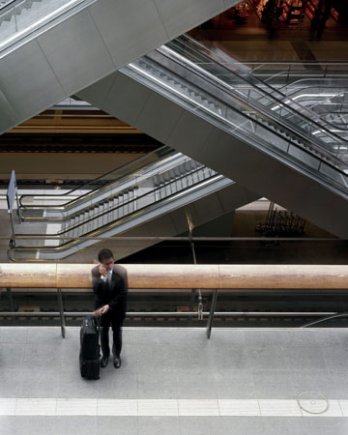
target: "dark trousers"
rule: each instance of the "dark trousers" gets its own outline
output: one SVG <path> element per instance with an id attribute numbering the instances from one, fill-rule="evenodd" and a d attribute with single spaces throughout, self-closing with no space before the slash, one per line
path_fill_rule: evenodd
<path id="1" fill-rule="evenodd" d="M 117 318 L 116 319 L 115 315 L 111 316 L 108 312 L 101 317 L 101 344 L 102 354 L 106 357 L 110 355 L 109 338 L 109 329 L 111 325 L 113 333 L 113 344 L 112 351 L 115 356 L 120 356 L 122 348 L 122 329 L 123 319 Z"/>

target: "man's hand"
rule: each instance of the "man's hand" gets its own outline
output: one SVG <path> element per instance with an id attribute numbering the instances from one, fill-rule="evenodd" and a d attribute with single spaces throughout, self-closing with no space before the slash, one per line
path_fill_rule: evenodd
<path id="1" fill-rule="evenodd" d="M 94 314 L 97 316 L 100 316 L 106 313 L 110 310 L 110 306 L 107 304 L 105 305 L 100 308 L 96 310 L 95 310 Z"/>
<path id="2" fill-rule="evenodd" d="M 107 270 L 105 266 L 101 264 L 100 263 L 98 270 L 101 276 L 105 277 L 107 274 Z"/>

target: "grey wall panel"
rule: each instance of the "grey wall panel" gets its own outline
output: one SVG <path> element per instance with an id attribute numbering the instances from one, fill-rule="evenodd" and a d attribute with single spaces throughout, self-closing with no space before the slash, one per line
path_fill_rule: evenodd
<path id="1" fill-rule="evenodd" d="M 196 155 L 205 155 L 205 151 L 211 153 L 212 148 L 215 148 L 215 133 L 216 129 L 210 124 L 203 119 L 197 116 L 191 114 L 185 110 L 183 115 L 178 122 L 175 130 L 173 130 L 168 140 L 168 145 L 172 147 L 177 145 L 178 141 L 181 141 L 182 132 L 187 132 L 187 143 L 190 143 L 190 151 Z"/>
<path id="2" fill-rule="evenodd" d="M 108 111 L 117 110 L 118 116 L 120 120 L 127 119 L 129 124 L 135 123 L 151 130 L 156 128 L 158 140 L 165 142 L 171 133 L 183 112 L 179 105 L 173 105 L 169 108 L 167 103 L 155 93 L 148 91 L 141 84 L 137 85 L 135 82 L 124 75 L 116 72 L 91 87 L 79 92 L 78 95 L 81 99 L 88 101 L 93 99 L 95 105 L 102 107 Z M 153 106 L 158 109 L 161 103 L 163 103 L 163 111 L 156 110 L 156 116 L 154 116 Z M 127 104 L 123 103 L 127 98 Z M 120 105 L 117 104 L 120 100 Z"/>
<path id="3" fill-rule="evenodd" d="M 90 93 L 95 96 L 96 100 L 101 103 L 106 102 L 110 95 L 110 93 L 117 76 L 116 74 L 110 74 L 105 78 L 97 82 L 91 87 L 89 87 L 80 92 L 79 93 L 79 97 L 87 101 Z"/>
<path id="4" fill-rule="evenodd" d="M 156 93 L 152 93 L 145 102 L 143 109 L 136 120 L 137 124 L 143 128 L 149 129 L 149 131 L 156 131 L 157 137 L 162 143 L 167 143 L 168 139 L 176 128 L 179 121 L 184 112 L 182 108 L 178 105 L 174 105 L 168 106 Z M 154 111 L 154 107 L 159 109 Z"/>
<path id="5" fill-rule="evenodd" d="M 109 51 L 115 63 L 119 66 L 126 64 L 131 59 L 138 57 L 147 52 L 152 48 L 159 46 L 162 41 L 166 41 L 170 39 L 165 30 L 158 12 L 152 0 L 105 0 L 97 2 L 89 8 L 90 12 Z"/>
<path id="6" fill-rule="evenodd" d="M 132 60 L 157 47 L 167 41 L 193 28 L 239 2 L 239 0 L 140 0 L 103 0 L 97 2 L 89 7 L 90 12 L 115 62 L 119 67 L 128 63 Z"/>
<path id="7" fill-rule="evenodd" d="M 192 151 L 189 144 L 184 144 L 177 136 L 174 138 L 177 144 L 176 149 L 210 166 L 225 176 L 230 177 L 247 188 L 265 196 L 323 228 L 342 238 L 348 238 L 348 202 L 346 198 L 324 186 L 317 180 L 298 171 L 296 167 L 292 167 L 253 147 L 244 142 L 231 139 L 230 135 L 216 128 L 215 133 L 210 135 L 212 140 L 210 148 L 203 143 L 200 149 L 198 145 Z M 186 130 L 190 125 L 190 116 L 181 119 L 176 132 Z"/>
<path id="8" fill-rule="evenodd" d="M 194 115 L 187 112 L 185 116 L 181 118 L 170 140 L 170 146 L 176 143 L 176 149 L 211 167 L 220 173 L 234 180 L 247 188 L 264 196 L 307 219 L 322 228 L 344 239 L 348 239 L 348 203 L 347 198 L 324 185 L 313 176 L 302 173 L 295 166 L 291 166 L 276 159 L 270 155 L 240 140 L 236 140 L 226 133 L 216 128 L 210 131 L 211 146 L 202 140 L 201 147 L 196 141 L 193 147 L 179 137 L 179 133 L 191 128 Z M 202 123 L 200 128 L 204 128 Z"/>
<path id="9" fill-rule="evenodd" d="M 63 22 L 60 26 L 51 29 L 39 37 L 38 41 L 46 57 L 60 82 L 68 95 L 69 95 L 103 77 L 115 68 L 112 59 L 105 46 L 101 37 L 88 12 L 85 10 Z"/>
<path id="10" fill-rule="evenodd" d="M 155 3 L 170 39 L 172 39 L 185 31 L 184 29 L 192 28 L 207 20 L 208 19 L 217 15 L 227 7 L 222 0 L 212 2 L 211 0 L 181 0 L 174 2 L 171 0 L 154 0 Z M 239 3 L 239 0 L 234 2 L 235 3 Z"/>
<path id="11" fill-rule="evenodd" d="M 16 114 L 14 109 L 8 99 L 6 95 L 0 90 L 0 131 L 5 131 L 8 127 L 10 125 L 14 124 L 16 119 Z M 1 81 L 0 79 L 0 88 L 2 88 Z"/>
<path id="12" fill-rule="evenodd" d="M 237 183 L 233 184 L 233 198 L 236 209 L 244 204 L 249 204 L 253 202 L 261 196 L 247 189 L 243 186 Z M 229 204 L 231 200 L 230 195 L 230 189 L 224 189 L 217 193 L 217 195 L 223 211 L 227 213 L 231 211 L 231 207 L 229 206 L 226 207 L 226 204 Z"/>
<path id="13" fill-rule="evenodd" d="M 219 213 L 219 215 L 223 214 L 222 208 L 221 204 L 217 195 L 215 195 L 209 198 L 209 203 L 206 201 L 198 201 L 195 203 L 190 204 L 190 216 L 194 226 L 199 226 L 200 222 L 209 221 L 206 219 L 207 215 L 211 213 L 211 211 L 215 211 L 215 218 Z"/>
<path id="14" fill-rule="evenodd" d="M 38 36 L 31 35 L 32 40 L 10 54 L 3 53 L 0 62 L 0 90 L 13 108 L 15 116 L 9 116 L 6 112 L 9 106 L 4 103 L 0 107 L 0 133 L 29 118 L 89 85 L 113 73 L 116 69 L 166 42 L 173 37 L 190 29 L 230 6 L 230 0 L 165 0 L 161 1 L 147 0 L 100 0 L 92 5 L 59 23 L 53 23 L 50 29 Z"/>
<path id="15" fill-rule="evenodd" d="M 142 86 L 133 87 L 133 81 L 125 79 L 124 77 L 119 74 L 114 74 L 112 85 L 105 100 L 101 99 L 103 95 L 99 95 L 99 87 L 97 92 L 91 94 L 89 88 L 77 94 L 79 97 L 87 101 L 95 95 L 98 108 L 100 104 L 105 104 L 105 109 L 106 111 L 115 109 L 119 114 L 118 118 L 122 120 L 127 119 L 127 124 L 128 123 L 134 126 L 139 115 L 144 111 L 144 107 L 148 98 L 151 96 L 151 91 L 148 89 Z M 94 85 L 93 87 L 90 89 L 94 89 Z"/>
<path id="16" fill-rule="evenodd" d="M 26 119 L 34 113 L 37 113 L 57 102 L 61 100 L 66 96 L 55 75 L 50 67 L 44 54 L 36 41 L 33 41 L 21 47 L 0 62 L 0 82 L 1 90 L 6 96 L 16 113 L 15 124 Z M 0 119 L 4 116 L 1 107 Z"/>
<path id="17" fill-rule="evenodd" d="M 116 116 L 126 122 L 135 125 L 141 130 L 149 134 L 155 131 L 157 139 L 170 146 L 176 146 L 176 134 L 181 135 L 179 121 L 182 122 L 181 118 L 186 116 L 186 110 L 180 106 L 151 91 L 146 93 L 146 98 L 143 91 L 146 87 L 121 73 L 117 72 L 114 74 L 117 85 L 117 89 L 114 85 L 106 100 L 102 100 L 98 95 L 95 85 L 77 94 L 88 101 L 92 101 L 110 113 L 117 114 Z M 209 134 L 209 125 L 199 117 L 190 118 L 191 127 L 185 130 L 186 141 L 191 143 L 191 147 L 200 146 Z M 127 99 L 121 97 L 118 92 L 125 92 L 122 90 L 126 90 L 129 102 L 125 103 Z M 132 120 L 131 122 L 128 114 L 132 113 Z M 132 112 L 136 110 L 136 115 Z"/>
<path id="18" fill-rule="evenodd" d="M 224 0 L 223 2 L 226 8 L 226 9 L 231 7 L 241 2 L 239 0 L 235 1 L 237 0 Z"/>
<path id="19" fill-rule="evenodd" d="M 232 179 L 249 190 L 264 196 L 307 219 L 320 227 L 344 239 L 348 239 L 348 202 L 346 196 L 321 183 L 316 177 L 299 171 L 297 164 L 290 164 L 274 158 L 271 154 L 233 136 L 201 118 L 188 110 L 182 108 L 183 112 L 172 131 L 168 128 L 166 144 L 212 168 L 226 177 Z M 151 116 L 155 119 L 163 119 L 164 115 L 172 113 L 175 102 L 169 101 L 163 96 L 149 101 L 158 101 L 158 104 L 151 104 Z M 153 122 L 146 123 L 137 121 L 144 121 L 150 114 L 140 114 L 133 125 L 157 139 L 157 123 Z M 119 113 L 115 106 L 111 107 L 109 99 L 107 110 L 99 101 L 99 107 L 118 117 Z M 128 104 L 126 98 L 122 102 L 118 98 L 117 107 Z M 150 106 L 138 100 L 138 104 L 143 106 L 145 110 L 149 111 Z M 133 97 L 140 94 L 138 83 L 133 85 L 136 91 Z M 90 88 L 89 101 L 94 105 L 93 93 Z M 131 93 L 130 78 L 126 89 Z M 123 110 L 121 119 L 128 123 Z M 132 98 L 132 104 L 137 104 L 136 98 Z M 163 126 L 159 130 L 163 138 Z"/>

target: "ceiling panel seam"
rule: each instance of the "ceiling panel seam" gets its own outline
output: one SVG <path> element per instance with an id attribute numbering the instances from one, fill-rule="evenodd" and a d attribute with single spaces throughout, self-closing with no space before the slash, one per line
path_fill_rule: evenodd
<path id="1" fill-rule="evenodd" d="M 101 32 L 100 31 L 98 26 L 94 19 L 93 15 L 90 11 L 90 8 L 87 8 L 87 11 L 90 18 L 93 23 L 98 34 L 103 44 L 103 45 L 111 60 L 111 61 L 115 68 L 116 71 L 119 67 L 114 61 L 114 59 L 112 55 L 109 50 L 108 46 L 105 41 Z M 110 74 L 106 74 L 105 76 L 100 79 L 107 77 Z"/>
<path id="2" fill-rule="evenodd" d="M 168 40 L 170 40 L 172 39 L 168 32 L 164 22 L 162 18 L 161 14 L 157 6 L 156 1 L 153 1 L 154 6 L 157 12 L 161 23 L 165 33 L 167 36 Z"/>
<path id="3" fill-rule="evenodd" d="M 56 73 L 47 56 L 43 48 L 40 43 L 39 39 L 38 39 L 34 42 L 36 42 L 45 59 L 55 78 L 59 86 L 60 86 L 64 93 L 66 97 L 69 97 L 68 93 L 63 85 L 60 81 Z M 51 105 L 50 103 L 49 108 Z"/>

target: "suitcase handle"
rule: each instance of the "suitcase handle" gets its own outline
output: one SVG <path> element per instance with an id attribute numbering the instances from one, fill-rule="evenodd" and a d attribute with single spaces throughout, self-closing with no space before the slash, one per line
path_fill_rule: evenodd
<path id="1" fill-rule="evenodd" d="M 97 328 L 100 332 L 101 324 L 101 316 L 99 316 L 93 313 L 93 317 L 95 320 L 97 327 Z"/>

